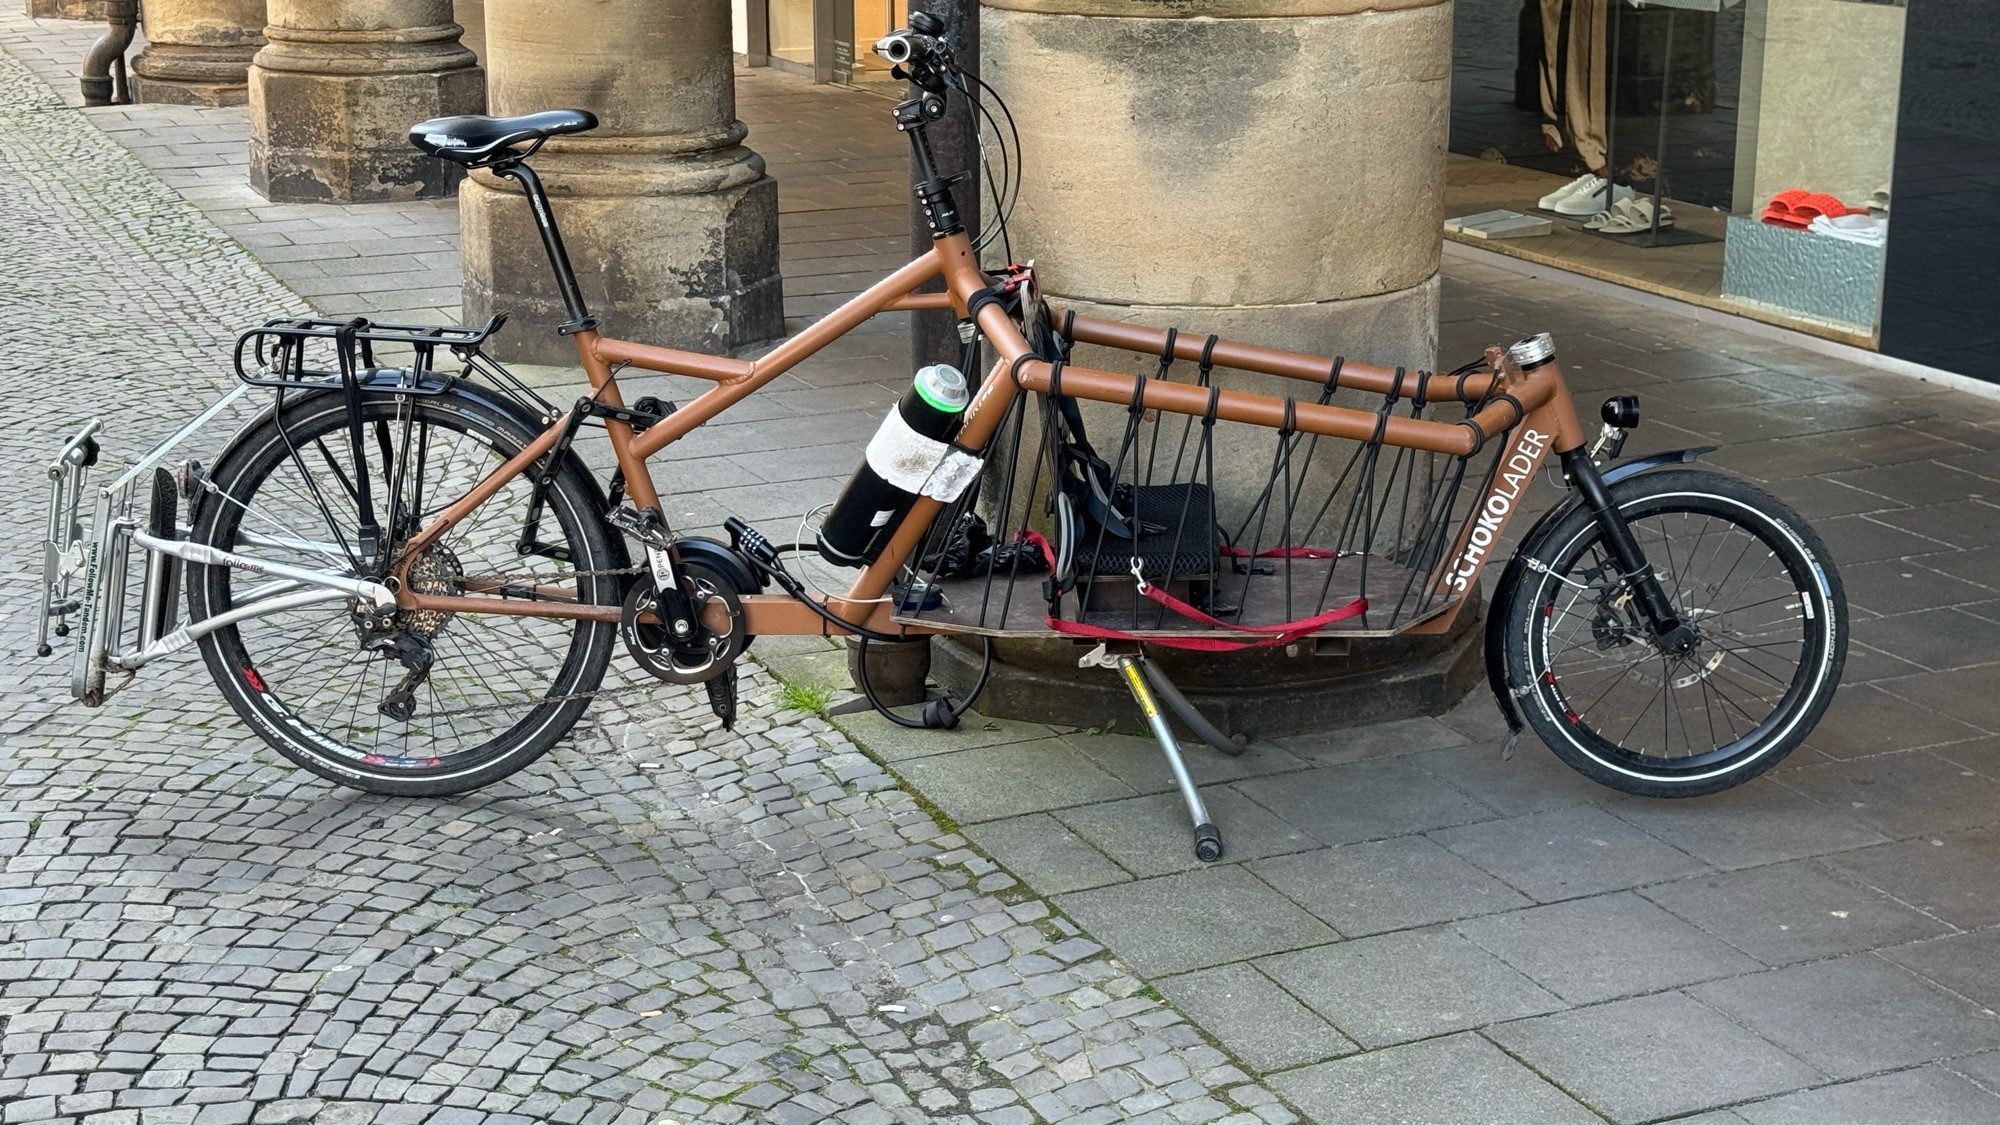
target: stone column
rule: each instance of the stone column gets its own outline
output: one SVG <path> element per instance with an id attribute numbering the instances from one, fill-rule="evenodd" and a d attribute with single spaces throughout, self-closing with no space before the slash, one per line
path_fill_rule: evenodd
<path id="1" fill-rule="evenodd" d="M 1041 289 L 1058 307 L 1205 336 L 1209 333 L 1304 352 L 1421 369 L 1434 365 L 1449 95 L 1452 6 L 1433 0 L 982 0 L 983 75 L 1005 98 L 1020 129 L 1024 178 L 1010 230 L 1016 257 L 1036 259 Z M 1444 711 L 1479 679 L 1478 607 L 1468 607 L 1448 636 L 1353 640 L 1340 655 L 1155 653 L 1209 717 L 1258 738 Z M 1140 719 L 1115 676 L 1078 676 L 1071 643 L 1009 640 L 999 642 L 983 712 L 1080 726 Z M 1217 447 L 1215 479 L 1223 511 L 1241 511 L 1268 478 L 1271 446 L 1262 441 L 1252 450 Z M 949 637 L 938 643 L 934 674 L 958 695 L 976 675 L 978 648 Z M 1127 371 L 1153 370 L 1155 359 L 1081 347 L 1077 362 Z M 1263 393 L 1311 393 L 1268 377 L 1217 370 L 1216 383 Z M 1123 408 L 1084 411 L 1095 435 L 1119 434 Z M 1191 380 L 1194 365 L 1182 360 L 1172 377 Z"/>
<path id="2" fill-rule="evenodd" d="M 546 184 L 585 298 L 607 334 L 697 350 L 726 352 L 774 338 L 783 331 L 777 233 L 777 188 L 759 156 L 743 145 L 748 130 L 735 118 L 728 5 L 711 0 L 486 0 L 486 57 L 492 113 L 513 114 L 553 108 L 586 108 L 602 122 L 597 130 L 552 141 L 532 163 Z M 491 349 L 504 357 L 535 362 L 574 364 L 574 345 L 554 332 L 564 313 L 526 203 L 513 184 L 480 171 L 460 191 L 465 317 L 472 323 L 498 311 L 515 318 Z"/>
<path id="3" fill-rule="evenodd" d="M 984 75 L 1004 95 L 1020 128 L 1026 177 L 1012 225 L 1013 244 L 1037 259 L 1045 293 L 1077 311 L 1378 363 L 1429 367 L 1434 361 L 1453 8 L 1440 0 L 983 0 Z"/>
<path id="4" fill-rule="evenodd" d="M 485 101 L 483 76 L 472 52 L 460 44 L 450 0 L 269 0 L 268 46 L 256 54 L 250 73 L 250 182 L 261 195 L 278 201 L 347 203 L 448 196 L 463 175 L 458 166 L 422 155 L 407 142 L 409 125 L 435 116 L 481 112 Z"/>
<path id="5" fill-rule="evenodd" d="M 252 58 L 265 41 L 261 33 L 266 23 L 266 0 L 143 0 L 141 12 L 148 46 L 132 63 L 135 97 L 139 102 L 214 106 L 241 105 L 248 101 L 247 72 Z"/>

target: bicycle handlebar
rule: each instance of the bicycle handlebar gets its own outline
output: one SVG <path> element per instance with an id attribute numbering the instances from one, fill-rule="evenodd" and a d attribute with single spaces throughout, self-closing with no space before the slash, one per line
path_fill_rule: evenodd
<path id="1" fill-rule="evenodd" d="M 904 77 L 933 92 L 941 92 L 948 81 L 946 77 L 953 64 L 949 45 L 943 40 L 947 25 L 935 14 L 920 11 L 909 14 L 909 26 L 892 32 L 872 45 L 875 53 L 903 71 L 898 77 Z"/>
<path id="2" fill-rule="evenodd" d="M 920 60 L 929 58 L 937 51 L 938 43 L 933 37 L 917 33 L 908 29 L 902 29 L 880 39 L 873 45 L 873 51 L 892 64 L 900 65 L 908 63 L 914 58 Z"/>

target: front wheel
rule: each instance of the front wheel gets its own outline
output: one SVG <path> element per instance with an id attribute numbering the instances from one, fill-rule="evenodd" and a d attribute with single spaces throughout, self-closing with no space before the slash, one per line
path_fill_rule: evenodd
<path id="1" fill-rule="evenodd" d="M 1832 700 L 1844 664 L 1848 614 L 1838 574 L 1824 546 L 1803 519 L 1777 499 L 1743 481 L 1703 471 L 1673 470 L 1632 477 L 1610 489 L 1676 613 L 1700 638 L 1695 650 L 1679 656 L 1662 653 L 1595 520 L 1586 509 L 1571 513 L 1527 549 L 1519 589 L 1503 594 L 1506 671 L 1529 725 L 1559 757 L 1588 777 L 1629 794 L 1660 797 L 1695 796 L 1733 787 L 1769 769 L 1805 739 Z"/>

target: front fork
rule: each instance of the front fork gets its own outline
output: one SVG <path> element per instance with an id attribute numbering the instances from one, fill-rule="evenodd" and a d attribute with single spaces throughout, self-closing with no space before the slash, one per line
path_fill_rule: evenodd
<path id="1" fill-rule="evenodd" d="M 1620 580 L 1631 590 L 1640 611 L 1652 629 L 1654 643 L 1665 655 L 1683 655 L 1697 647 L 1698 637 L 1684 622 L 1680 621 L 1651 564 L 1646 559 L 1623 514 L 1610 495 L 1609 490 L 1587 450 L 1581 447 L 1560 454 L 1564 473 L 1596 521 L 1617 566 Z"/>
<path id="2" fill-rule="evenodd" d="M 1678 619 L 1657 575 L 1639 547 L 1624 516 L 1610 496 L 1607 483 L 1586 450 L 1580 448 L 1560 455 L 1566 476 L 1603 531 L 1617 566 L 1653 636 L 1653 643 L 1669 654 L 1690 652 L 1698 643 L 1698 636 Z M 1501 752 L 1502 759 L 1510 759 L 1525 729 L 1518 700 L 1535 691 L 1533 685 L 1508 682 L 1505 646 L 1509 640 L 1497 624 L 1509 617 L 1511 598 L 1527 578 L 1529 551 L 1535 547 L 1536 532 L 1532 531 L 1503 573 L 1490 613 L 1498 615 L 1486 630 L 1485 655 L 1489 685 L 1508 728 Z M 1684 451 L 1621 466 L 1617 475 L 1628 475 L 1667 463 L 1691 461 L 1706 449 Z"/>

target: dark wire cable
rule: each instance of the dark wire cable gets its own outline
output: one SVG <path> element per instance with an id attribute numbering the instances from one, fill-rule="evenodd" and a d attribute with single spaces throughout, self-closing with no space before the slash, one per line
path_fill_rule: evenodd
<path id="1" fill-rule="evenodd" d="M 913 720 L 897 715 L 881 702 L 869 683 L 867 675 L 868 636 L 862 636 L 859 643 L 859 657 L 855 664 L 857 685 L 874 710 L 884 718 L 899 726 L 911 729 L 943 729 L 921 720 Z M 955 726 L 957 721 L 968 712 L 985 687 L 992 667 L 993 645 L 991 636 L 982 636 L 983 650 L 981 670 L 976 680 L 961 703 L 947 708 L 950 720 L 947 726 Z M 925 703 L 927 711 L 931 700 Z"/>
<path id="2" fill-rule="evenodd" d="M 995 192 L 994 200 L 997 208 L 1003 206 L 1017 187 L 1014 183 L 1008 158 L 1009 154 L 1005 139 L 1001 137 L 998 122 L 986 108 L 978 91 L 966 82 L 967 77 L 977 81 L 977 76 L 958 66 L 954 71 L 958 77 L 956 87 L 966 98 L 969 121 L 975 131 L 975 138 L 981 153 L 981 163 L 987 179 Z M 994 146 L 1001 151 L 1001 175 L 998 184 L 992 184 L 991 162 L 988 158 L 985 131 L 981 125 L 982 119 L 993 127 Z"/>
<path id="3" fill-rule="evenodd" d="M 746 552 L 744 558 L 779 584 L 789 596 L 800 602 L 824 621 L 843 631 L 868 639 L 890 642 L 906 641 L 911 638 L 902 635 L 882 633 L 835 616 L 816 600 L 806 594 L 800 582 L 784 567 L 781 558 L 774 566 Z"/>
<path id="4" fill-rule="evenodd" d="M 1003 147 L 1003 153 L 1011 152 L 1015 166 L 1010 177 L 1010 190 L 1004 210 L 1006 218 L 1010 219 L 1013 211 L 1017 205 L 1021 186 L 1025 173 L 1024 155 L 1016 124 L 1009 108 L 997 92 L 977 75 L 972 75 L 974 80 L 999 108 L 1007 124 L 1009 139 Z M 980 102 L 983 108 L 984 98 Z"/>
<path id="5" fill-rule="evenodd" d="M 959 88 L 978 112 L 993 128 L 995 145 L 1001 152 L 1002 178 L 996 190 L 995 206 L 999 213 L 993 226 L 983 233 L 975 248 L 983 248 L 991 243 L 996 233 L 1011 261 L 1011 249 L 1008 226 L 1024 177 L 1024 168 L 1010 167 L 1010 154 L 1014 165 L 1021 164 L 1021 150 L 1018 129 L 1007 105 L 994 89 L 976 74 L 963 67 L 955 67 L 960 79 Z M 985 99 L 965 85 L 964 79 L 969 79 L 998 105 L 1007 125 L 1007 137 L 1000 136 L 1000 123 L 985 106 Z M 990 166 L 985 168 L 990 187 L 992 183 Z M 987 166 L 982 138 L 982 166 Z"/>
<path id="6" fill-rule="evenodd" d="M 999 132 L 999 126 L 975 91 L 961 81 L 959 88 L 964 92 L 973 117 L 972 121 L 980 153 L 981 171 L 992 194 L 996 214 L 994 223 L 986 228 L 974 245 L 975 251 L 983 250 L 998 237 L 1011 262 L 1011 244 L 1007 224 L 1011 211 L 1008 199 L 1019 188 L 1014 180 L 1007 147 Z M 993 146 L 1000 152 L 1000 178 L 995 181 L 981 119 L 991 125 L 994 136 Z"/>

